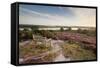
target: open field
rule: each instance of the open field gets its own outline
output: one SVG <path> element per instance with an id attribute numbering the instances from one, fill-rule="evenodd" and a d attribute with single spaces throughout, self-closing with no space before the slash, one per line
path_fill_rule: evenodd
<path id="1" fill-rule="evenodd" d="M 53 62 L 68 61 L 89 60 L 95 60 L 96 58 L 96 34 L 95 30 L 70 30 L 72 29 L 67 30 L 63 30 L 63 28 L 60 28 L 60 30 L 35 30 L 37 29 L 33 30 L 30 30 L 26 28 L 23 29 L 25 30 L 19 30 L 19 61 L 20 65 L 22 62 L 23 64 L 26 63 L 38 63 Z"/>

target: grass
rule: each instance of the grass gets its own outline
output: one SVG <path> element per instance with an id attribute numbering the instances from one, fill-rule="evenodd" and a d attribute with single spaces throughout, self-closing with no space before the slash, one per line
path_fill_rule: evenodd
<path id="1" fill-rule="evenodd" d="M 92 50 L 88 50 L 81 47 L 81 45 L 74 43 L 66 43 L 62 46 L 64 54 L 64 55 L 66 58 L 69 57 L 73 60 L 91 60 L 96 59 L 96 56 Z"/>
<path id="2" fill-rule="evenodd" d="M 55 60 L 53 59 L 57 57 L 56 56 L 59 54 L 54 52 L 52 53 L 50 53 L 43 58 L 44 61 L 47 62 L 51 62 Z"/>
<path id="3" fill-rule="evenodd" d="M 40 54 L 51 50 L 52 48 L 50 45 L 46 46 L 43 44 L 39 45 L 33 44 L 27 44 L 29 45 L 21 46 L 19 44 L 19 57 L 25 58 L 31 56 L 35 56 Z"/>
<path id="4" fill-rule="evenodd" d="M 44 44 L 38 45 L 34 44 L 36 45 L 32 44 L 28 44 L 30 45 L 22 46 L 19 45 L 19 57 L 22 58 L 27 58 L 28 57 L 40 55 L 40 54 L 45 53 L 52 50 L 52 47 L 49 45 L 45 46 Z M 43 62 L 41 63 L 46 62 L 52 62 L 53 60 L 57 55 L 57 53 L 53 52 L 52 54 L 51 52 L 49 53 L 45 56 L 42 58 L 38 60 L 31 60 L 33 59 L 28 60 L 25 62 L 22 63 L 39 63 Z"/>

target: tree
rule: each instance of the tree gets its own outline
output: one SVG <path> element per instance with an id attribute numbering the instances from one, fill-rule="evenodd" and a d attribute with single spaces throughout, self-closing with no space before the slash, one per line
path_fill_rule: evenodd
<path id="1" fill-rule="evenodd" d="M 60 31 L 64 31 L 63 26 L 62 28 L 61 26 Z"/>
<path id="2" fill-rule="evenodd" d="M 81 29 L 79 27 L 77 31 L 79 33 L 81 33 Z"/>
<path id="3" fill-rule="evenodd" d="M 71 27 L 68 27 L 68 31 L 71 31 Z"/>

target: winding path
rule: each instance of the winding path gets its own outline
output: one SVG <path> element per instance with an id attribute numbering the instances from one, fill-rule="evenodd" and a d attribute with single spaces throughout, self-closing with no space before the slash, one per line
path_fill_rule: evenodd
<path id="1" fill-rule="evenodd" d="M 26 58 L 21 58 L 19 59 L 19 63 L 22 63 L 28 60 L 37 60 L 41 59 L 51 53 L 55 53 L 59 52 L 59 54 L 54 60 L 54 62 L 61 61 L 69 61 L 71 59 L 67 58 L 67 60 L 63 54 L 62 50 L 63 49 L 59 46 L 64 43 L 64 41 L 58 40 L 51 40 L 51 42 L 52 50 L 41 54 L 35 56 L 31 56 Z M 28 43 L 24 44 L 25 45 Z M 48 40 L 48 39 L 47 38 L 47 40 Z"/>

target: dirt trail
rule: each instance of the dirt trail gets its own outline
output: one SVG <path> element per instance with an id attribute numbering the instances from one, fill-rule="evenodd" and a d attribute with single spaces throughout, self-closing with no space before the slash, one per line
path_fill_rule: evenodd
<path id="1" fill-rule="evenodd" d="M 52 50 L 35 56 L 31 56 L 26 58 L 19 58 L 19 63 L 22 63 L 28 60 L 38 60 L 38 59 L 41 59 L 51 53 L 56 53 L 59 52 L 59 55 L 54 59 L 54 62 L 57 62 L 57 61 L 69 61 L 70 59 L 69 58 L 66 59 L 65 56 L 63 55 L 62 48 L 60 47 L 62 43 L 63 45 L 64 41 L 61 41 L 61 40 L 51 40 L 51 46 L 52 46 Z M 22 44 L 26 45 L 27 43 L 26 42 Z M 47 39 L 48 40 L 48 39 Z M 25 44 L 26 43 L 26 44 Z"/>

